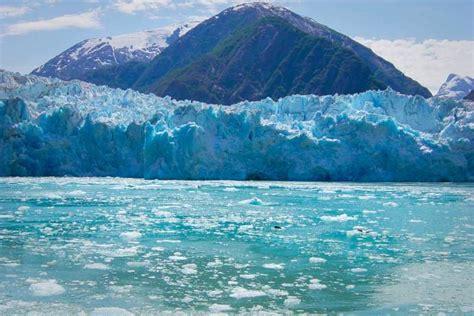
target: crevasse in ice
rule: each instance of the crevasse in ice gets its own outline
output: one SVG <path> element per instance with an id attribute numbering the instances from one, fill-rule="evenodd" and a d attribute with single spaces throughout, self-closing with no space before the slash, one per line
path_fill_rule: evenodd
<path id="1" fill-rule="evenodd" d="M 130 90 L 113 89 L 77 81 L 62 81 L 1 71 L 0 79 L 0 175 L 41 176 L 55 175 L 98 176 L 119 176 L 167 179 L 252 179 L 299 180 L 412 181 L 474 181 L 474 103 L 442 99 L 405 96 L 389 89 L 384 91 L 369 91 L 361 94 L 334 96 L 291 96 L 275 101 L 268 99 L 255 102 L 243 102 L 228 107 L 188 101 L 180 101 L 143 94 Z"/>

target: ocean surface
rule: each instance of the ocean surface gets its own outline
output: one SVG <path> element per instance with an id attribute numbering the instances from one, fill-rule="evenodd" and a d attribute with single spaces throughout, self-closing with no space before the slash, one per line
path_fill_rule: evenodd
<path id="1" fill-rule="evenodd" d="M 117 178 L 0 178 L 0 315 L 36 313 L 45 315 L 62 314 L 120 315 L 162 313 L 256 313 L 260 312 L 301 313 L 347 312 L 357 314 L 404 313 L 474 313 L 474 184 L 385 184 L 201 181 L 151 181 Z"/>

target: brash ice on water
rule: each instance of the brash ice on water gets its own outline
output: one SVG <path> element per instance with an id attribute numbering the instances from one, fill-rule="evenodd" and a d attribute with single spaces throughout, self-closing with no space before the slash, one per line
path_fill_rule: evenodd
<path id="1" fill-rule="evenodd" d="M 404 313 L 474 313 L 474 246 L 472 241 L 474 236 L 474 187 L 470 184 L 376 184 L 198 181 L 193 182 L 106 178 L 0 178 L 0 315 L 39 313 L 111 315 L 208 312 L 249 313 L 256 312 L 297 313 L 356 312 L 379 314 Z"/>

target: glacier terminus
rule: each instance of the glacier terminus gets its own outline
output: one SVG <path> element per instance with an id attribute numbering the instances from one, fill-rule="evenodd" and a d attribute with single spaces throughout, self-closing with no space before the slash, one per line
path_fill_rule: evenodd
<path id="1" fill-rule="evenodd" d="M 310 95 L 294 95 L 275 101 L 268 99 L 225 106 L 162 98 L 129 90 L 113 89 L 76 80 L 65 81 L 3 71 L 0 74 L 0 176 L 116 176 L 152 179 L 309 180 L 343 181 L 474 181 L 474 106 L 473 102 L 434 97 L 427 99 L 420 96 L 406 96 L 392 90 L 372 91 L 351 95 L 318 96 Z"/>

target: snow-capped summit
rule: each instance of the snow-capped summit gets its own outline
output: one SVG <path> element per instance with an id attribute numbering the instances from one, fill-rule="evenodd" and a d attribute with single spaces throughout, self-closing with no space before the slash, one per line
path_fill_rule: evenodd
<path id="1" fill-rule="evenodd" d="M 56 77 L 64 80 L 79 79 L 86 73 L 91 70 L 99 69 L 104 67 L 118 65 L 132 61 L 143 62 L 150 61 L 164 49 L 199 23 L 198 20 L 180 25 L 173 25 L 151 30 L 126 34 L 122 35 L 88 39 L 80 42 L 53 58 L 43 65 L 32 71 L 32 74 L 48 77 Z"/>
<path id="2" fill-rule="evenodd" d="M 454 74 L 450 74 L 447 79 L 445 83 L 443 83 L 435 97 L 449 98 L 453 98 L 459 100 L 463 99 L 466 96 L 474 89 L 474 79 L 468 76 L 464 77 Z"/>
<path id="3" fill-rule="evenodd" d="M 283 7 L 266 2 L 255 2 L 251 3 L 242 3 L 228 9 L 229 10 L 234 11 L 238 11 L 244 9 L 259 9 L 259 8 L 267 10 L 290 11 L 289 10 Z"/>

